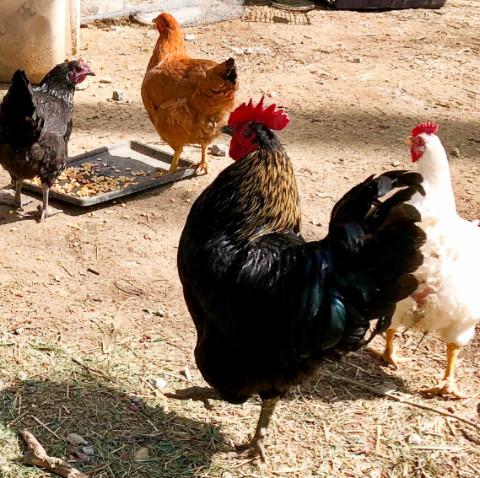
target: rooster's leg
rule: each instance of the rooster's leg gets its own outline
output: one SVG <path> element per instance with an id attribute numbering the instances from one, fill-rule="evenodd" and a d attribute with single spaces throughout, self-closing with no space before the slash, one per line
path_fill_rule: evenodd
<path id="1" fill-rule="evenodd" d="M 454 375 L 454 371 L 456 362 L 460 348 L 458 345 L 450 343 L 451 344 L 447 344 L 447 366 L 444 377 L 435 387 L 423 390 L 424 393 L 428 393 L 434 395 L 446 396 L 448 395 L 459 399 L 468 398 L 467 396 L 460 394 L 455 384 Z"/>
<path id="2" fill-rule="evenodd" d="M 23 180 L 19 180 L 11 178 L 15 186 L 15 194 L 13 198 L 9 191 L 4 197 L 0 198 L 0 204 L 3 204 L 12 206 L 19 210 L 23 211 L 24 210 L 23 206 L 28 204 L 33 201 L 33 199 L 29 199 L 22 202 L 21 197 L 21 191 L 23 183 Z"/>
<path id="3" fill-rule="evenodd" d="M 268 399 L 262 401 L 260 416 L 257 425 L 255 434 L 251 442 L 247 445 L 239 447 L 239 449 L 244 455 L 251 456 L 259 455 L 262 461 L 266 462 L 266 455 L 264 447 L 264 440 L 269 425 L 279 398 L 277 396 L 276 398 Z"/>
<path id="4" fill-rule="evenodd" d="M 166 393 L 165 396 L 176 399 L 185 400 L 189 399 L 203 401 L 206 408 L 211 410 L 211 407 L 208 401 L 210 399 L 222 400 L 217 392 L 213 388 L 205 387 L 201 387 L 195 386 L 182 390 L 178 390 L 174 393 Z"/>
<path id="5" fill-rule="evenodd" d="M 369 349 L 371 352 L 379 357 L 396 368 L 401 364 L 410 360 L 410 358 L 398 357 L 397 352 L 397 348 L 394 344 L 396 329 L 388 329 L 385 333 L 386 344 L 383 352 L 379 352 L 373 349 Z"/>

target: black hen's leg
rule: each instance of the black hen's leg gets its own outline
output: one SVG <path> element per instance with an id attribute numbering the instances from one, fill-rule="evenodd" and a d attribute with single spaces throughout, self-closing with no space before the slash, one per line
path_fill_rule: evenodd
<path id="1" fill-rule="evenodd" d="M 264 447 L 264 440 L 269 425 L 279 398 L 277 396 L 276 398 L 268 399 L 262 401 L 260 416 L 257 425 L 255 434 L 252 440 L 248 445 L 239 447 L 240 450 L 245 450 L 242 452 L 246 455 L 251 456 L 259 455 L 262 461 L 266 462 L 266 455 Z"/>
<path id="2" fill-rule="evenodd" d="M 43 205 L 41 209 L 40 220 L 41 221 L 42 221 L 46 218 L 63 212 L 63 210 L 57 210 L 53 212 L 49 212 L 48 202 L 49 200 L 49 189 L 50 189 L 48 185 L 44 183 L 42 183 L 42 187 Z"/>
<path id="3" fill-rule="evenodd" d="M 0 198 L 0 204 L 9 205 L 17 209 L 22 211 L 24 210 L 23 206 L 28 204 L 33 201 L 33 199 L 29 199 L 22 202 L 21 197 L 21 191 L 23 183 L 23 180 L 19 180 L 12 178 L 12 182 L 15 187 L 15 194 L 13 198 L 9 191 Z"/>
<path id="4" fill-rule="evenodd" d="M 166 393 L 165 396 L 176 399 L 187 400 L 189 399 L 202 401 L 207 409 L 212 409 L 208 401 L 209 399 L 222 400 L 218 393 L 212 388 L 206 387 L 201 387 L 195 386 L 193 387 L 181 390 L 178 390 L 174 393 Z"/>

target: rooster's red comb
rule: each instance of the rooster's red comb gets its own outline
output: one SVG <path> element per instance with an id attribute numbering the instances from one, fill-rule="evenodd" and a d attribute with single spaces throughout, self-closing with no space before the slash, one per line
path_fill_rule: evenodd
<path id="1" fill-rule="evenodd" d="M 438 125 L 432 122 L 425 122 L 415 127 L 412 131 L 412 136 L 416 136 L 422 133 L 435 134 L 437 133 L 438 129 Z"/>
<path id="2" fill-rule="evenodd" d="M 255 122 L 261 123 L 270 129 L 275 130 L 280 130 L 286 127 L 290 120 L 285 110 L 281 107 L 277 110 L 277 105 L 273 104 L 266 108 L 264 106 L 264 97 L 263 95 L 260 101 L 255 107 L 251 98 L 248 104 L 243 103 L 239 106 L 231 113 L 228 121 L 228 125 L 234 127 L 243 124 Z"/>

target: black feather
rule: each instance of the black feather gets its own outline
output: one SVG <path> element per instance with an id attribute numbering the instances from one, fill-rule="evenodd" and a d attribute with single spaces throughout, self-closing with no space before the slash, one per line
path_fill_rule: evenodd
<path id="1" fill-rule="evenodd" d="M 370 177 L 344 195 L 333 208 L 328 235 L 322 241 L 307 242 L 298 235 L 299 217 L 289 217 L 286 211 L 298 211 L 298 196 L 290 162 L 274 133 L 259 123 L 250 126 L 260 148 L 224 170 L 200 196 L 192 207 L 182 234 L 178 251 L 178 266 L 186 301 L 198 332 L 198 339 L 195 354 L 198 366 L 206 380 L 228 401 L 240 403 L 256 392 L 263 397 L 279 396 L 311 372 L 327 352 L 352 350 L 364 344 L 371 320 L 378 319 L 376 333 L 387 327 L 396 304 L 415 290 L 417 282 L 411 274 L 422 262 L 420 250 L 425 235 L 416 225 L 420 218 L 416 209 L 404 203 L 415 193 L 422 191 L 420 174 L 401 171 L 394 171 Z"/>

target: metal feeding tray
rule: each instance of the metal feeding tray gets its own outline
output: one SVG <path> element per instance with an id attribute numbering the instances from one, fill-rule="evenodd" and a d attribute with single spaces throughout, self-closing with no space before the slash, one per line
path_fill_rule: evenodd
<path id="1" fill-rule="evenodd" d="M 181 158 L 178 164 L 179 168 L 188 168 L 179 170 L 174 173 L 168 173 L 172 161 L 173 155 L 133 140 L 127 140 L 84 153 L 69 159 L 65 172 L 69 173 L 69 168 L 88 168 L 90 172 L 89 177 L 94 180 L 102 177 L 113 178 L 121 188 L 80 197 L 54 190 L 55 186 L 50 190 L 50 196 L 62 201 L 84 207 L 91 206 L 182 179 L 194 175 L 196 170 L 188 167 L 194 165 L 191 161 Z M 24 188 L 38 193 L 42 192 L 41 186 L 25 181 Z M 59 178 L 56 184 L 63 188 L 71 180 Z M 158 176 L 158 169 L 164 169 L 166 173 Z M 74 188 L 73 193 L 78 193 L 81 187 Z M 124 183 L 122 178 L 127 178 Z"/>

